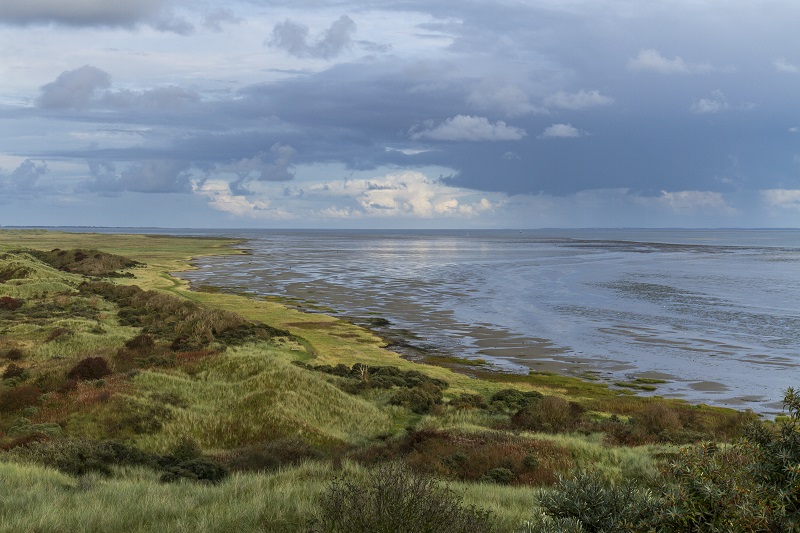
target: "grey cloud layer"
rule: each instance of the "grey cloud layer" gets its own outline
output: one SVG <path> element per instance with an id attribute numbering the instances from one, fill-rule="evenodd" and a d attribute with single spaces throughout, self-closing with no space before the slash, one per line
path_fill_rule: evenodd
<path id="1" fill-rule="evenodd" d="M 86 124 L 143 125 L 142 141 L 130 147 L 88 146 L 81 149 L 44 148 L 35 156 L 76 158 L 93 162 L 86 186 L 94 191 L 184 192 L 192 176 L 226 175 L 237 189 L 252 181 L 290 181 L 301 164 L 342 163 L 353 169 L 436 166 L 454 169 L 446 182 L 478 190 L 565 195 L 588 189 L 625 188 L 656 196 L 665 190 L 729 191 L 739 187 L 789 189 L 800 186 L 795 153 L 799 151 L 788 117 L 797 116 L 795 66 L 800 58 L 792 56 L 793 31 L 782 20 L 800 11 L 787 5 L 787 15 L 765 27 L 762 14 L 747 8 L 704 9 L 694 5 L 672 13 L 636 2 L 584 3 L 570 10 L 551 3 L 409 2 L 316 2 L 282 3 L 297 8 L 291 17 L 269 23 L 268 45 L 294 57 L 329 60 L 324 67 L 275 82 L 253 85 L 211 98 L 198 90 L 174 86 L 135 91 L 114 88 L 112 74 L 88 65 L 64 72 L 42 88 L 34 112 Z M 367 43 L 359 40 L 358 12 L 368 9 L 426 13 L 433 19 L 417 29 L 424 39 L 450 43 L 434 57 L 383 54 L 357 59 Z M 87 24 L 133 25 L 161 17 L 171 6 L 152 0 L 112 12 L 104 3 L 82 2 L 58 9 L 56 2 L 40 2 L 38 19 L 23 7 L 0 12 L 7 23 L 67 22 L 69 8 Z M 303 10 L 321 6 L 339 10 L 316 36 L 303 21 Z M 727 23 L 711 39 L 701 22 L 714 15 Z M 236 11 L 225 11 L 208 18 L 210 25 L 238 22 Z M 676 27 L 683 29 L 680 41 L 674 37 Z"/>
<path id="2" fill-rule="evenodd" d="M 141 24 L 148 24 L 159 30 L 187 35 L 195 30 L 193 25 L 170 10 L 172 0 L 138 0 L 134 1 L 114 0 L 74 0 L 70 1 L 54 0 L 0 0 L 0 23 L 19 25 L 54 24 L 82 27 L 98 26 L 131 28 Z"/>

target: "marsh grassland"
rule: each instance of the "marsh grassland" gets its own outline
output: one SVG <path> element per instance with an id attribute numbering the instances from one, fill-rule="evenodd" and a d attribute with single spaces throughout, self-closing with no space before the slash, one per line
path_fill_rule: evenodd
<path id="1" fill-rule="evenodd" d="M 455 357 L 433 357 L 414 363 L 387 349 L 385 341 L 368 330 L 326 315 L 304 313 L 276 303 L 208 290 L 194 292 L 170 273 L 190 268 L 188 260 L 199 255 L 237 253 L 231 240 L 132 235 L 69 234 L 43 231 L 0 231 L 0 531 L 239 531 L 773 531 L 797 529 L 800 500 L 800 441 L 796 427 L 799 402 L 792 391 L 787 392 L 787 416 L 775 422 L 760 422 L 752 414 L 633 394 L 633 390 L 612 389 L 596 382 L 538 372 L 525 375 L 501 373 Z"/>

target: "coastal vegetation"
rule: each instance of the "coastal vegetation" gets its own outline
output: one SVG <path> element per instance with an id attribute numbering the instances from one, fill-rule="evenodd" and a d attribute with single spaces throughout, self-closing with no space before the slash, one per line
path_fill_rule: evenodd
<path id="1" fill-rule="evenodd" d="M 231 240 L 132 235 L 70 234 L 40 231 L 0 231 L 0 526 L 0 531 L 189 531 L 791 531 L 800 527 L 800 399 L 791 389 L 785 396 L 786 417 L 764 422 L 751 413 L 633 394 L 659 382 L 642 378 L 612 388 L 600 382 L 539 372 L 523 375 L 497 371 L 482 363 L 433 354 L 415 363 L 386 348 L 387 342 L 369 330 L 328 315 L 304 312 L 273 302 L 211 290 L 194 291 L 171 273 L 188 268 L 191 256 L 239 252 Z"/>

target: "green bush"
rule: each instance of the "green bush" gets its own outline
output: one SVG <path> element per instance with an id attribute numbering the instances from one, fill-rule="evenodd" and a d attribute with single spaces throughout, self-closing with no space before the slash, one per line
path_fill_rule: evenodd
<path id="1" fill-rule="evenodd" d="M 462 394 L 450 400 L 449 405 L 454 408 L 460 410 L 475 409 L 485 409 L 489 406 L 483 396 L 476 394 Z"/>
<path id="2" fill-rule="evenodd" d="M 182 480 L 187 480 L 211 483 L 216 484 L 224 480 L 230 473 L 223 464 L 208 458 L 202 457 L 195 458 L 180 462 L 176 465 L 167 469 L 160 479 L 163 483 L 176 482 Z"/>
<path id="3" fill-rule="evenodd" d="M 430 383 L 425 383 L 422 385 L 411 388 L 398 390 L 389 400 L 391 405 L 401 405 L 418 414 L 424 414 L 429 412 L 436 405 L 441 404 L 443 396 L 441 389 Z"/>
<path id="4" fill-rule="evenodd" d="M 488 483 L 505 484 L 509 484 L 515 479 L 515 475 L 509 468 L 498 467 L 500 468 L 494 468 L 485 473 L 481 478 L 481 482 Z"/>
<path id="5" fill-rule="evenodd" d="M 50 440 L 42 442 L 35 442 L 23 448 L 16 448 L 12 454 L 19 458 L 55 468 L 70 475 L 77 476 L 85 475 L 91 472 L 110 475 L 112 466 L 129 465 L 143 465 L 153 467 L 157 466 L 157 457 L 127 445 L 118 442 L 110 441 L 72 440 Z"/>
<path id="6" fill-rule="evenodd" d="M 397 463 L 389 463 L 370 471 L 366 480 L 338 479 L 331 483 L 320 499 L 321 515 L 312 530 L 321 533 L 440 533 L 468 533 L 491 532 L 496 530 L 493 516 L 487 511 L 464 505 L 460 496 L 434 479 L 416 473 Z"/>
<path id="7" fill-rule="evenodd" d="M 651 523 L 659 508 L 659 501 L 649 489 L 643 488 L 628 480 L 615 486 L 596 474 L 583 472 L 571 479 L 560 479 L 558 484 L 548 491 L 542 491 L 539 495 L 539 502 L 544 514 L 537 519 L 544 521 L 543 517 L 568 528 L 554 531 L 571 531 L 578 522 L 582 528 L 577 531 L 596 532 L 633 531 L 649 531 L 656 525 Z"/>
<path id="8" fill-rule="evenodd" d="M 744 438 L 736 445 L 725 448 L 709 443 L 683 449 L 665 472 L 670 483 L 665 486 L 664 496 L 666 505 L 661 521 L 676 531 L 692 530 L 717 531 L 800 531 L 800 397 L 794 389 L 789 389 L 783 400 L 789 416 L 775 423 L 753 423 L 745 429 Z"/>
<path id="9" fill-rule="evenodd" d="M 489 400 L 489 405 L 492 410 L 502 413 L 514 413 L 535 403 L 543 398 L 542 394 L 535 391 L 522 392 L 516 389 L 503 389 L 493 394 Z"/>

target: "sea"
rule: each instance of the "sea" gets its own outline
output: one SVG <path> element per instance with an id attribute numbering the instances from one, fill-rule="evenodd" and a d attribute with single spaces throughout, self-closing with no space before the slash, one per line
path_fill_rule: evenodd
<path id="1" fill-rule="evenodd" d="M 195 270 L 178 274 L 195 285 L 212 285 L 228 291 L 260 297 L 276 297 L 308 310 L 320 310 L 360 323 L 380 324 L 390 333 L 406 337 L 408 344 L 422 350 L 484 361 L 487 367 L 506 372 L 554 372 L 607 382 L 612 387 L 668 397 L 681 397 L 691 402 L 747 409 L 772 417 L 782 411 L 782 396 L 789 387 L 800 387 L 800 230 L 788 229 L 551 229 L 490 231 L 292 230 L 160 230 L 164 233 L 213 235 L 240 238 L 247 255 L 196 258 Z M 648 392 L 634 388 L 645 382 L 656 389 Z"/>

